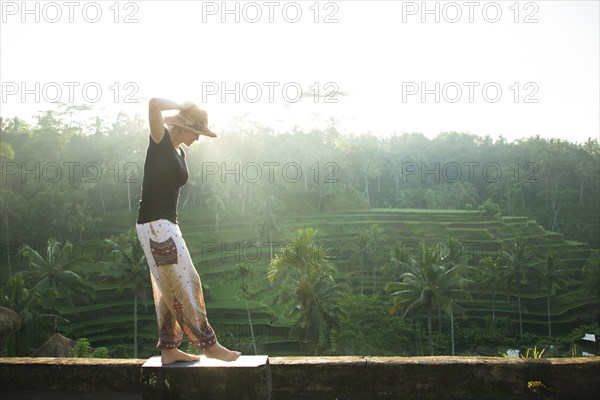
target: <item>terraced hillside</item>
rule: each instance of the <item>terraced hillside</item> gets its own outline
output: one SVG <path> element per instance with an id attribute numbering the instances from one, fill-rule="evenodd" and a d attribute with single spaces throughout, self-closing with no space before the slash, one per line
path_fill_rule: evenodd
<path id="1" fill-rule="evenodd" d="M 574 275 L 578 275 L 592 251 L 586 244 L 567 241 L 559 234 L 546 231 L 534 221 L 521 217 L 490 218 L 478 212 L 443 210 L 417 210 L 373 209 L 371 210 L 290 217 L 285 219 L 280 232 L 273 237 L 275 252 L 288 242 L 298 228 L 311 226 L 318 229 L 317 239 L 327 250 L 338 270 L 335 280 L 348 283 L 356 293 L 363 288 L 366 293 L 382 290 L 387 282 L 378 265 L 359 268 L 350 261 L 360 234 L 374 224 L 381 226 L 385 237 L 377 246 L 388 253 L 398 242 L 406 254 L 417 254 L 422 242 L 427 246 L 454 237 L 460 241 L 471 265 L 477 265 L 481 257 L 498 255 L 503 246 L 510 246 L 518 235 L 526 238 L 543 257 L 550 250 L 563 260 Z M 240 263 L 251 263 L 255 272 L 249 279 L 249 308 L 260 352 L 276 355 L 305 354 L 293 321 L 285 318 L 285 310 L 273 302 L 279 288 L 269 286 L 266 275 L 269 258 L 269 243 L 260 238 L 253 223 L 238 216 L 223 217 L 217 234 L 213 217 L 205 210 L 196 211 L 182 210 L 180 222 L 193 258 L 204 284 L 209 319 L 225 344 L 250 352 L 250 334 L 246 304 L 239 290 L 240 282 L 232 278 Z M 87 337 L 94 346 L 107 346 L 112 349 L 119 343 L 125 353 L 131 355 L 133 328 L 133 296 L 130 290 L 118 291 L 116 284 L 96 286 L 97 296 L 93 303 L 71 309 L 63 308 L 64 315 L 71 323 L 64 326 L 70 337 Z M 597 300 L 575 285 L 557 291 L 553 299 L 553 329 L 558 333 L 572 329 L 582 319 L 597 311 Z M 526 329 L 543 333 L 546 328 L 546 298 L 543 291 L 532 287 L 523 296 L 523 316 Z M 138 312 L 140 356 L 151 355 L 154 349 L 156 328 L 151 290 L 145 302 L 140 302 Z M 468 319 L 483 319 L 491 315 L 491 298 L 478 296 L 466 303 Z M 517 319 L 517 310 L 514 298 L 500 295 L 496 299 L 496 315 Z M 124 231 L 131 226 L 130 216 L 119 216 L 114 221 L 106 235 Z M 89 273 L 106 267 L 101 264 L 91 264 L 84 267 Z"/>

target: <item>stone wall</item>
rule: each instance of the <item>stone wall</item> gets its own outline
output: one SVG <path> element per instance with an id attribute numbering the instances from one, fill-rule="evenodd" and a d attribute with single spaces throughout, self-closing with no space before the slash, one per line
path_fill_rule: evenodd
<path id="1" fill-rule="evenodd" d="M 600 357 L 557 359 L 511 359 L 496 357 L 275 357 L 269 359 L 272 382 L 272 400 L 292 399 L 299 400 L 356 399 L 360 400 L 387 399 L 559 399 L 600 399 Z M 141 367 L 145 360 L 138 360 L 51 358 L 0 358 L 0 395 L 15 390 L 36 390 L 41 391 L 64 390 L 96 391 L 105 390 L 142 394 L 143 390 L 141 378 Z"/>

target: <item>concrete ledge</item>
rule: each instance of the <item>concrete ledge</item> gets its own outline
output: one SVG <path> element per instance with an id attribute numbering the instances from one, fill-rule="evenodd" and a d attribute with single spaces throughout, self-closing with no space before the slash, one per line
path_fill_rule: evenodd
<path id="1" fill-rule="evenodd" d="M 230 363 L 207 358 L 203 356 L 196 362 L 184 362 L 163 366 L 160 361 L 160 356 L 150 358 L 142 367 L 143 400 L 194 400 L 200 398 L 214 400 L 271 400 L 271 374 L 267 356 L 242 356 L 237 360 Z"/>
<path id="2" fill-rule="evenodd" d="M 339 357 L 303 358 L 285 357 L 270 359 L 272 372 L 274 399 L 373 399 L 499 399 L 600 399 L 600 357 L 559 359 L 513 359 L 497 357 Z"/>
<path id="3" fill-rule="evenodd" d="M 269 359 L 272 382 L 272 400 L 332 399 L 449 399 L 562 399 L 595 400 L 600 398 L 600 357 L 548 359 L 512 359 L 497 357 L 277 357 Z M 51 358 L 0 358 L 0 396 L 11 390 L 23 389 L 52 390 L 106 391 L 142 393 L 142 365 L 147 360 L 139 360 Z"/>
<path id="4" fill-rule="evenodd" d="M 14 358 L 0 358 L 0 392 L 6 389 L 43 390 L 77 390 L 81 391 L 112 390 L 122 392 L 132 392 L 141 393 L 142 389 L 141 378 L 141 367 L 145 360 L 135 359 L 107 359 L 85 358 Z"/>

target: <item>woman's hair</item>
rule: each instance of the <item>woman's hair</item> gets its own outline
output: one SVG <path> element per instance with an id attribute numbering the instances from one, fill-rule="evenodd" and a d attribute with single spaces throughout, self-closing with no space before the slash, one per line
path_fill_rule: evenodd
<path id="1" fill-rule="evenodd" d="M 170 135 L 173 136 L 179 135 L 182 131 L 182 128 L 176 125 L 168 124 L 167 123 L 167 128 L 169 132 Z"/>

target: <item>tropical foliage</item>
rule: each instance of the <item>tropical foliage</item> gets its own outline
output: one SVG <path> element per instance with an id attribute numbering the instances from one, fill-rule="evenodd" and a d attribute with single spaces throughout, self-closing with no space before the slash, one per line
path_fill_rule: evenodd
<path id="1" fill-rule="evenodd" d="M 326 334 L 339 328 L 339 319 L 345 317 L 345 313 L 337 304 L 337 297 L 343 288 L 335 283 L 333 276 L 336 270 L 333 264 L 328 261 L 325 248 L 315 242 L 316 231 L 311 228 L 297 230 L 297 236 L 283 249 L 281 254 L 275 257 L 270 263 L 268 277 L 271 283 L 282 282 L 280 299 L 288 304 L 288 318 L 299 318 L 307 334 L 308 348 L 309 354 L 316 355 L 320 338 L 322 333 Z"/>
<path id="2" fill-rule="evenodd" d="M 240 119 L 217 140 L 204 141 L 186 151 L 191 181 L 182 189 L 179 214 L 189 249 L 203 281 L 211 321 L 223 326 L 223 340 L 273 354 L 368 354 L 373 355 L 498 354 L 485 346 L 541 347 L 550 343 L 569 354 L 576 340 L 570 332 L 599 318 L 600 148 L 597 138 L 580 143 L 535 137 L 514 141 L 446 131 L 431 139 L 419 134 L 396 134 L 383 138 L 338 132 L 333 120 L 327 128 L 279 132 Z M 28 355 L 56 329 L 75 337 L 88 337 L 116 357 L 147 356 L 154 352 L 156 330 L 153 307 L 138 308 L 138 301 L 148 304 L 150 284 L 147 267 L 133 230 L 148 139 L 147 124 L 141 118 L 121 114 L 114 122 L 91 116 L 87 123 L 71 121 L 66 112 L 48 111 L 38 115 L 32 125 L 17 117 L 0 120 L 1 150 L 0 230 L 3 239 L 0 263 L 1 304 L 18 312 L 24 323 L 11 346 L 15 354 Z M 231 325 L 248 329 L 248 334 L 227 329 Z M 475 254 L 465 247 L 475 244 L 482 246 Z"/>

